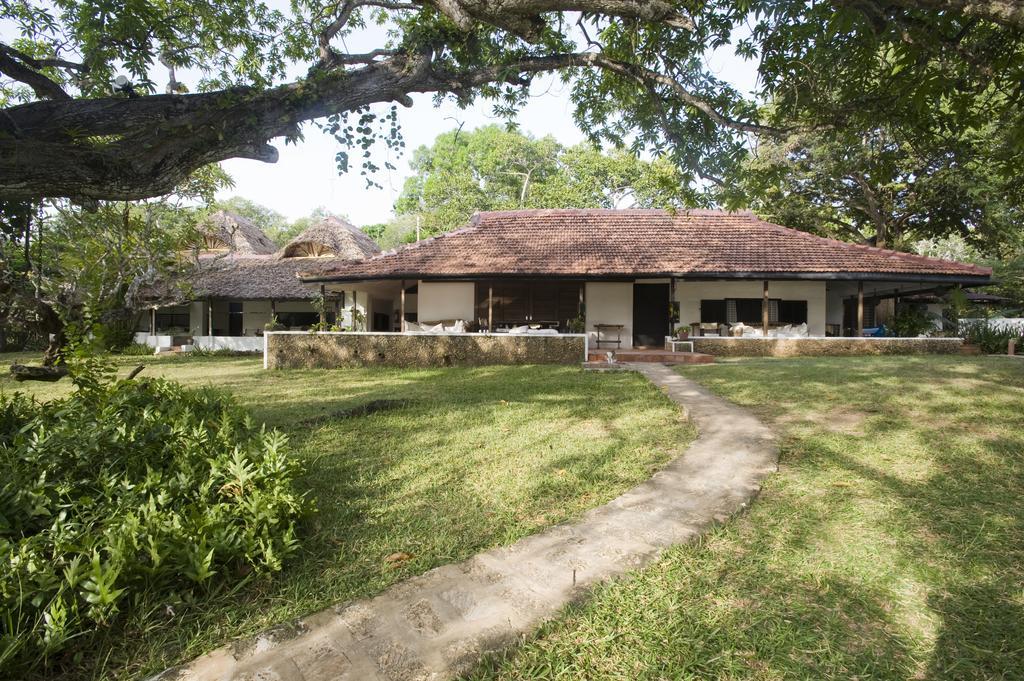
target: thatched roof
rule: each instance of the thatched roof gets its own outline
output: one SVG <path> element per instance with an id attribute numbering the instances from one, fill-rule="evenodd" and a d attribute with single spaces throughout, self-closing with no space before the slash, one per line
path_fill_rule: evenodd
<path id="1" fill-rule="evenodd" d="M 342 219 L 332 216 L 328 216 L 309 227 L 285 245 L 280 254 L 280 258 L 293 258 L 328 257 L 348 260 L 361 259 L 378 254 L 381 249 L 366 233 Z"/>
<path id="2" fill-rule="evenodd" d="M 245 256 L 273 254 L 277 250 L 275 244 L 250 220 L 231 212 L 220 210 L 210 215 L 198 228 L 205 238 L 200 250 L 207 251 L 223 251 Z"/>
<path id="3" fill-rule="evenodd" d="M 197 270 L 191 277 L 191 297 L 198 300 L 208 298 L 242 300 L 274 299 L 279 300 L 305 300 L 314 298 L 318 293 L 318 286 L 304 285 L 297 277 L 297 271 L 319 271 L 321 266 L 330 265 L 337 268 L 345 262 L 335 258 L 321 258 L 316 260 L 280 258 L 272 255 L 242 256 L 229 255 L 220 257 L 200 257 Z"/>

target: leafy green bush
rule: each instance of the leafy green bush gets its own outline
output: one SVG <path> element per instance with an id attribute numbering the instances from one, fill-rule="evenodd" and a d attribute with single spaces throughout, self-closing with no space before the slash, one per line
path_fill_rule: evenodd
<path id="1" fill-rule="evenodd" d="M 936 316 L 919 307 L 913 306 L 901 306 L 896 312 L 888 325 L 888 329 L 891 335 L 898 337 L 916 337 L 936 331 Z"/>
<path id="2" fill-rule="evenodd" d="M 249 572 L 279 570 L 283 559 L 296 549 L 295 522 L 311 505 L 293 486 L 298 464 L 287 456 L 286 436 L 257 425 L 226 396 L 211 390 L 193 390 L 165 380 L 107 381 L 101 361 L 92 359 L 70 367 L 77 390 L 68 398 L 43 404 L 19 394 L 0 396 L 0 640 L 0 668 L 36 665 L 80 636 L 110 624 L 120 613 L 158 598 L 200 594 L 220 582 L 230 582 Z"/>
<path id="3" fill-rule="evenodd" d="M 259 351 L 250 351 L 236 350 L 228 348 L 217 348 L 217 349 L 197 347 L 193 347 L 190 351 L 180 356 L 193 358 L 212 357 L 229 357 L 250 356 L 260 354 Z"/>
<path id="4" fill-rule="evenodd" d="M 142 343 L 133 342 L 120 349 L 115 351 L 116 354 L 130 356 L 135 356 L 154 355 L 154 348 L 146 344 Z"/>
<path id="5" fill-rule="evenodd" d="M 989 354 L 1005 354 L 1008 350 L 1009 340 L 1015 338 L 1024 338 L 1024 325 L 1004 325 L 996 326 L 984 320 L 960 325 L 960 334 L 967 343 L 978 345 L 983 352 Z"/>

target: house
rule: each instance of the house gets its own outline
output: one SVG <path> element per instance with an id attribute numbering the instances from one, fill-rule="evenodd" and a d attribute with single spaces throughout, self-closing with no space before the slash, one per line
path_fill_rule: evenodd
<path id="1" fill-rule="evenodd" d="M 351 327 L 353 305 L 357 311 L 356 319 L 365 314 L 369 302 L 356 291 L 337 287 L 318 304 L 322 293 L 318 288 L 305 285 L 298 279 L 297 272 L 337 271 L 346 264 L 378 254 L 381 250 L 365 232 L 339 218 L 327 217 L 315 223 L 280 249 L 252 222 L 236 214 L 220 211 L 211 215 L 199 229 L 202 236 L 192 274 L 176 284 L 183 302 L 175 305 L 152 306 L 140 320 L 136 340 L 159 347 L 183 345 L 244 350 L 262 350 L 262 332 L 274 319 L 286 329 L 307 329 L 321 321 L 321 306 L 326 323 Z"/>
<path id="2" fill-rule="evenodd" d="M 468 329 L 493 331 L 551 329 L 561 332 L 586 329 L 591 347 L 658 347 L 680 325 L 704 334 L 858 336 L 881 321 L 882 303 L 911 295 L 990 283 L 990 269 L 829 239 L 766 222 L 749 212 L 572 209 L 489 212 L 476 214 L 467 227 L 365 259 L 302 270 L 302 281 L 328 291 L 358 291 L 375 302 L 374 310 L 393 309 L 403 326 L 462 320 Z M 387 331 L 387 323 L 372 328 Z"/>

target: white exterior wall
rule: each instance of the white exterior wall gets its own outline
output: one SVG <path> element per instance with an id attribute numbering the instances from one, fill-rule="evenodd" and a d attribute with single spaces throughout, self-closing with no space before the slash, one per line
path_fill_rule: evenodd
<path id="1" fill-rule="evenodd" d="M 426 282 L 420 281 L 418 285 L 417 306 L 417 317 L 419 321 L 434 322 L 445 320 L 462 320 L 471 321 L 475 319 L 475 284 L 471 282 Z"/>
<path id="2" fill-rule="evenodd" d="M 676 281 L 676 299 L 680 304 L 680 324 L 687 325 L 700 320 L 700 301 L 704 299 L 747 298 L 763 298 L 763 282 L 759 280 L 717 280 L 715 281 Z M 774 280 L 769 282 L 768 297 L 786 300 L 806 300 L 808 304 L 808 335 L 824 337 L 827 313 L 826 285 L 824 281 L 801 281 L 797 280 L 785 281 Z"/>
<path id="3" fill-rule="evenodd" d="M 633 282 L 586 282 L 585 287 L 586 317 L 586 328 L 591 349 L 597 349 L 596 340 L 597 336 L 595 324 L 623 324 L 621 348 L 631 348 L 633 337 Z"/>

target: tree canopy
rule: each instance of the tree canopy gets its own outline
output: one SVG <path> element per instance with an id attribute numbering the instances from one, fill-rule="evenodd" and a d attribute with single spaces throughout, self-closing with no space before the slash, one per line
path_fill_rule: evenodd
<path id="1" fill-rule="evenodd" d="M 397 105 L 411 106 L 414 93 L 433 93 L 467 103 L 482 96 L 508 117 L 522 104 L 535 74 L 558 71 L 571 80 L 576 122 L 595 142 L 606 141 L 667 155 L 685 171 L 691 189 L 722 180 L 747 156 L 752 136 L 773 139 L 808 130 L 868 130 L 886 123 L 902 140 L 960 131 L 997 121 L 1013 144 L 992 166 L 1010 171 L 1020 166 L 1024 9 L 1010 0 L 840 0 L 814 3 L 803 0 L 296 0 L 283 12 L 252 0 L 105 3 L 100 0 L 11 0 L 0 5 L 0 21 L 18 38 L 0 45 L 4 116 L 0 118 L 0 196 L 7 198 L 137 199 L 168 193 L 199 166 L 234 157 L 276 160 L 273 138 L 297 139 L 305 122 L 316 121 L 339 140 L 338 167 L 348 169 L 354 151 L 365 174 L 375 170 L 373 145 L 402 146 Z M 724 47 L 758 62 L 760 87 L 754 97 L 738 92 L 708 66 L 707 52 Z M 372 43 L 358 52 L 345 46 Z"/>
<path id="2" fill-rule="evenodd" d="M 615 150 L 605 153 L 588 143 L 566 147 L 552 137 L 537 138 L 492 124 L 472 131 L 459 130 L 440 134 L 431 147 L 423 146 L 413 152 L 410 164 L 414 174 L 406 182 L 395 206 L 397 216 L 418 216 L 421 220 L 422 233 L 428 235 L 462 226 L 475 211 L 542 208 L 680 207 L 694 201 L 677 167 L 665 160 L 644 161 L 625 151 Z"/>
<path id="3" fill-rule="evenodd" d="M 991 124 L 927 143 L 920 139 L 909 141 L 888 125 L 858 133 L 838 131 L 807 133 L 762 143 L 718 194 L 725 204 L 745 204 L 778 223 L 850 241 L 872 241 L 881 246 L 908 249 L 917 240 L 958 235 L 991 256 L 1016 247 L 1024 214 L 1024 190 L 1018 180 L 1001 172 L 992 162 L 1007 145 L 1007 131 Z"/>

